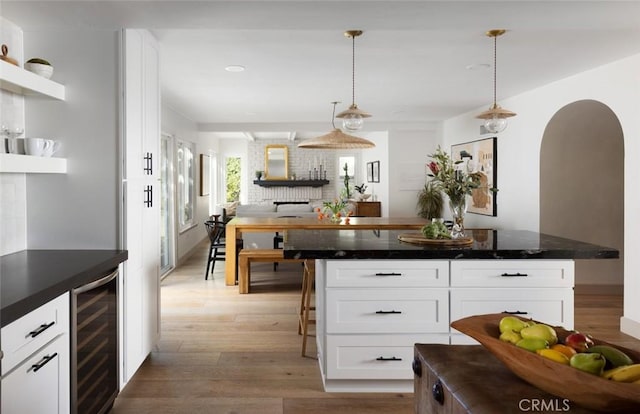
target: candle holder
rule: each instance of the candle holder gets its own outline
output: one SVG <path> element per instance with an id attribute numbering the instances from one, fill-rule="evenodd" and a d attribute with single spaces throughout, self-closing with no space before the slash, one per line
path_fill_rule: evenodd
<path id="1" fill-rule="evenodd" d="M 310 169 L 308 172 L 308 177 L 310 181 L 312 178 L 312 173 Z"/>

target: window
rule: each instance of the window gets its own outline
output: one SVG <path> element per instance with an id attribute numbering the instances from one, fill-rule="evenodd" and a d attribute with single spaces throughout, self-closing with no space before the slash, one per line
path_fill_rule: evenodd
<path id="1" fill-rule="evenodd" d="M 184 231 L 194 225 L 195 209 L 195 144 L 178 139 L 177 144 L 177 198 L 178 212 L 179 230 Z"/>
<path id="2" fill-rule="evenodd" d="M 239 201 L 240 194 L 241 174 L 241 159 L 238 157 L 230 157 L 226 159 L 226 169 L 225 167 L 226 175 L 226 202 L 230 202 Z"/>

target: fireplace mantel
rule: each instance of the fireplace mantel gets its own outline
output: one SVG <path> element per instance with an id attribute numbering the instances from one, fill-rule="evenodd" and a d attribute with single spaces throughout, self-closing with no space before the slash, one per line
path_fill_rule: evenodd
<path id="1" fill-rule="evenodd" d="M 255 180 L 252 182 L 256 185 L 263 187 L 321 187 L 330 183 L 330 180 Z"/>

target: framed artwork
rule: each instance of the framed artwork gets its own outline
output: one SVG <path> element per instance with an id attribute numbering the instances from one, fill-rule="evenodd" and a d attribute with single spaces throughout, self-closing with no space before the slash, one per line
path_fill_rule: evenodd
<path id="1" fill-rule="evenodd" d="M 209 195 L 210 189 L 210 155 L 200 154 L 200 196 L 205 196 Z"/>
<path id="2" fill-rule="evenodd" d="M 451 156 L 454 161 L 463 161 L 462 166 L 469 172 L 477 172 L 481 174 L 481 186 L 473 190 L 473 194 L 467 197 L 467 212 L 472 213 L 491 216 L 497 216 L 496 192 L 489 190 L 492 188 L 497 188 L 497 141 L 496 137 L 493 137 L 460 144 L 452 145 L 451 150 Z"/>
<path id="3" fill-rule="evenodd" d="M 367 181 L 368 183 L 372 183 L 373 181 L 373 164 L 372 162 L 368 162 L 366 163 L 367 177 Z"/>
<path id="4" fill-rule="evenodd" d="M 376 161 L 372 162 L 372 182 L 377 183 L 381 182 L 380 181 L 380 161 Z"/>

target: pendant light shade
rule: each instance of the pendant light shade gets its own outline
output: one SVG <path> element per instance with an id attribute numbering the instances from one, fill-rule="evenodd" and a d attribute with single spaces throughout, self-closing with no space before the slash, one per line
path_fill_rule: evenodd
<path id="1" fill-rule="evenodd" d="M 343 128 L 349 131 L 354 131 L 362 129 L 364 119 L 372 116 L 368 113 L 359 109 L 355 102 L 355 38 L 362 35 L 363 31 L 359 30 L 349 30 L 344 33 L 345 36 L 352 39 L 352 103 L 348 109 L 339 113 L 336 117 L 343 119 Z"/>
<path id="2" fill-rule="evenodd" d="M 306 140 L 298 144 L 298 148 L 319 149 L 362 149 L 375 147 L 374 143 L 366 139 L 347 134 L 338 128 L 336 128 L 333 122 L 335 112 L 335 108 L 338 102 L 332 102 L 333 106 L 332 122 L 334 129 L 330 132 L 321 136 Z"/>
<path id="3" fill-rule="evenodd" d="M 491 133 L 498 133 L 503 131 L 507 126 L 507 118 L 515 116 L 517 114 L 501 107 L 496 103 L 497 77 L 497 38 L 506 32 L 504 29 L 494 29 L 486 32 L 486 36 L 494 38 L 494 58 L 493 97 L 493 105 L 487 110 L 476 116 L 476 118 L 483 119 L 485 120 L 484 125 L 487 131 Z"/>

